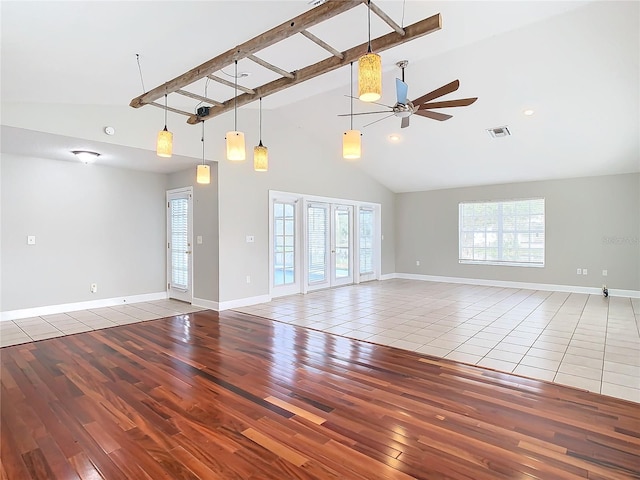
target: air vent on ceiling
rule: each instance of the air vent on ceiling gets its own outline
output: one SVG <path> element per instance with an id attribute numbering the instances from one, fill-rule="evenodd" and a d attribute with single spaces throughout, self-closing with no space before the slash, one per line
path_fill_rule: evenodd
<path id="1" fill-rule="evenodd" d="M 499 126 L 501 127 L 496 127 L 487 129 L 487 131 L 493 138 L 497 138 L 504 137 L 512 135 L 511 134 L 508 127 L 506 126 Z"/>

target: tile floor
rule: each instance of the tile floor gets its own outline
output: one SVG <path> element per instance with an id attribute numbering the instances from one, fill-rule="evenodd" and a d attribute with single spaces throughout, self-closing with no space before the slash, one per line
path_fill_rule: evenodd
<path id="1" fill-rule="evenodd" d="M 185 303 L 173 300 L 160 300 L 151 302 L 145 302 L 86 310 L 27 318 L 11 321 L 0 322 L 0 347 L 2 347 L 100 329 L 194 312 L 203 309 Z"/>
<path id="2" fill-rule="evenodd" d="M 369 342 L 386 345 L 576 387 L 640 403 L 640 299 L 564 293 L 395 279 L 381 282 L 373 282 L 280 298 L 268 303 L 240 308 L 236 310 L 292 324 Z M 0 322 L 0 347 L 193 312 L 202 309 L 173 300 L 161 300 L 9 321 Z"/>
<path id="3" fill-rule="evenodd" d="M 530 377 L 551 381 L 640 403 L 640 299 L 540 291 L 395 279 L 357 285 L 280 298 L 271 302 L 242 308 L 235 310 L 364 341 L 387 345 Z"/>

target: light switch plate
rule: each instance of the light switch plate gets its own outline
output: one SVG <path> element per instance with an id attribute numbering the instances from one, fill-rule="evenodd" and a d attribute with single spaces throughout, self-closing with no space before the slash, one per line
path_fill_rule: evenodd
<path id="1" fill-rule="evenodd" d="M 203 242 L 203 237 L 199 235 L 199 236 L 196 237 L 196 240 L 197 244 L 202 244 Z"/>
<path id="2" fill-rule="evenodd" d="M 247 235 L 246 238 L 246 242 L 249 243 L 253 243 L 254 241 L 254 236 L 252 235 Z"/>
<path id="3" fill-rule="evenodd" d="M 27 239 L 27 244 L 30 245 L 35 245 L 36 243 L 36 237 L 34 236 L 28 236 Z"/>

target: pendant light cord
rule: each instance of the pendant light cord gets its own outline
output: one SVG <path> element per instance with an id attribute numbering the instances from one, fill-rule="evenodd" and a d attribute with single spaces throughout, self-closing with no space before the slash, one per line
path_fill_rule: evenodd
<path id="1" fill-rule="evenodd" d="M 234 130 L 237 131 L 237 68 L 238 62 L 239 61 L 235 60 L 235 66 L 234 97 Z"/>
<path id="2" fill-rule="evenodd" d="M 146 92 L 146 90 L 144 84 L 143 78 L 140 61 L 140 55 L 138 54 L 136 54 L 136 58 L 139 71 L 140 78 L 142 86 L 143 92 L 147 93 Z"/>
<path id="3" fill-rule="evenodd" d="M 262 143 L 261 137 L 262 129 L 262 97 L 260 97 L 259 102 L 259 146 L 263 146 Z"/>
<path id="4" fill-rule="evenodd" d="M 371 45 L 371 14 L 370 16 L 371 10 L 370 6 L 371 0 L 368 0 L 367 4 L 368 12 L 368 50 L 367 54 L 372 52 Z"/>
<path id="5" fill-rule="evenodd" d="M 165 125 L 164 129 L 167 130 L 167 93 L 165 93 L 165 113 Z"/>
<path id="6" fill-rule="evenodd" d="M 350 86 L 351 109 L 350 120 L 352 121 L 350 122 L 351 128 L 349 129 L 353 130 L 353 62 L 350 62 L 351 75 Z"/>
<path id="7" fill-rule="evenodd" d="M 205 165 L 205 146 L 204 142 L 205 128 L 205 123 L 206 122 L 202 121 L 202 134 L 201 138 L 202 146 L 202 164 Z"/>

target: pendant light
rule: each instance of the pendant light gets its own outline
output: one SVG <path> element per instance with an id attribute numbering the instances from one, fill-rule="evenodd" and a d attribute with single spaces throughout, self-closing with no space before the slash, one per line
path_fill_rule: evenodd
<path id="1" fill-rule="evenodd" d="M 368 12 L 368 50 L 366 54 L 359 58 L 358 63 L 358 75 L 359 91 L 358 96 L 361 101 L 370 102 L 376 101 L 381 98 L 382 88 L 382 73 L 381 58 L 378 54 L 372 53 L 371 44 L 371 28 L 370 21 L 371 15 L 370 0 L 367 1 Z"/>
<path id="2" fill-rule="evenodd" d="M 165 92 L 165 125 L 163 130 L 159 131 L 157 139 L 157 148 L 156 148 L 158 156 L 167 158 L 172 156 L 172 152 L 173 136 L 172 132 L 168 131 L 167 126 L 167 95 Z"/>
<path id="3" fill-rule="evenodd" d="M 234 131 L 227 132 L 226 139 L 227 159 L 231 161 L 244 161 L 246 158 L 246 154 L 244 134 L 245 133 L 237 131 L 237 66 L 238 62 L 235 59 L 235 76 L 234 89 L 235 93 L 234 102 Z"/>
<path id="4" fill-rule="evenodd" d="M 204 132 L 205 127 L 204 125 L 205 121 L 202 121 L 202 135 L 201 139 L 202 145 L 202 164 L 197 165 L 197 173 L 196 180 L 198 184 L 210 184 L 210 166 L 205 163 L 205 155 Z"/>
<path id="5" fill-rule="evenodd" d="M 262 97 L 260 97 L 259 102 L 259 145 L 254 148 L 254 170 L 258 172 L 266 172 L 268 169 L 268 151 L 267 147 L 262 144 L 261 134 L 262 124 Z"/>
<path id="6" fill-rule="evenodd" d="M 353 61 L 350 65 L 351 71 L 350 96 L 351 98 L 350 126 L 350 130 L 344 133 L 343 138 L 343 158 L 348 159 L 359 159 L 361 156 L 361 132 L 353 129 Z"/>

